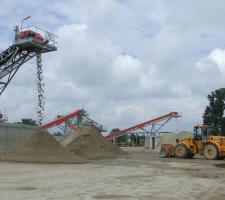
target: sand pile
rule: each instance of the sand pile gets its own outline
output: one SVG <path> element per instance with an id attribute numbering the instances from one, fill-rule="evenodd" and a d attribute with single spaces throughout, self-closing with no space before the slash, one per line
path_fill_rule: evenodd
<path id="1" fill-rule="evenodd" d="M 59 143 L 54 139 L 55 138 L 45 131 L 41 130 L 38 130 L 38 131 L 32 134 L 30 138 L 26 140 L 24 144 L 18 146 L 14 152 L 5 154 L 0 156 L 0 160 L 10 161 L 23 162 L 31 162 L 52 163 L 82 163 L 87 161 L 79 156 L 73 154 L 69 151 L 61 147 Z"/>
<path id="2" fill-rule="evenodd" d="M 64 147 L 69 150 L 75 154 L 88 159 L 92 159 L 109 158 L 115 157 L 117 155 L 126 154 L 125 152 L 121 150 L 118 146 L 114 145 L 112 142 L 105 139 L 97 129 L 93 127 L 84 127 L 86 128 L 81 128 L 72 135 L 69 136 L 60 142 L 61 146 Z"/>

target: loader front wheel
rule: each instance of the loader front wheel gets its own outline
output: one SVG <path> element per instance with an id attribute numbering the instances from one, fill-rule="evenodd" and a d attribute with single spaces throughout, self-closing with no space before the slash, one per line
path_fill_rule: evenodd
<path id="1" fill-rule="evenodd" d="M 175 157 L 180 159 L 184 159 L 189 157 L 189 150 L 186 145 L 182 144 L 179 144 L 175 146 L 175 150 L 174 154 L 175 152 Z"/>
<path id="2" fill-rule="evenodd" d="M 206 144 L 203 151 L 204 158 L 208 160 L 217 160 L 219 158 L 219 154 L 218 150 L 216 146 L 212 144 Z"/>

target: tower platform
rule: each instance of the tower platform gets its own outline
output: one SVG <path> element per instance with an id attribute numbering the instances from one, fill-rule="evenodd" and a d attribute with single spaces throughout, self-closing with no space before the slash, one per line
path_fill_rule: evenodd
<path id="1" fill-rule="evenodd" d="M 26 27 L 20 30 L 17 25 L 14 30 L 15 32 L 15 40 L 13 44 L 0 54 L 0 96 L 21 66 L 36 55 L 53 51 L 57 51 L 56 42 L 56 35 L 35 26 Z"/>
<path id="2" fill-rule="evenodd" d="M 16 33 L 14 45 L 18 47 L 23 50 L 25 50 L 31 52 L 44 53 L 48 52 L 55 51 L 57 50 L 56 43 L 56 35 L 35 26 L 28 26 L 19 31 L 17 28 Z"/>
<path id="3" fill-rule="evenodd" d="M 56 51 L 57 49 L 57 47 L 52 44 L 47 43 L 49 42 L 43 41 L 39 41 L 34 38 L 25 38 L 23 39 L 17 40 L 14 42 L 14 46 L 16 46 L 23 50 L 25 50 L 31 52 L 45 53 L 47 52 Z"/>

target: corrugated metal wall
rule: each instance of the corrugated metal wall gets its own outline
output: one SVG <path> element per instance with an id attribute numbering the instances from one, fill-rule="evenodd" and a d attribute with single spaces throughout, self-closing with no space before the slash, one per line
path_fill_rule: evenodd
<path id="1" fill-rule="evenodd" d="M 22 143 L 37 129 L 36 127 L 19 124 L 9 123 L 0 123 L 0 152 L 8 152 L 13 151 L 16 147 L 17 145 Z"/>

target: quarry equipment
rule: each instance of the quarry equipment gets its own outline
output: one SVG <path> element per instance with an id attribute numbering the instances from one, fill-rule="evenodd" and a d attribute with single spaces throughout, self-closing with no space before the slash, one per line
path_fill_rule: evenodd
<path id="1" fill-rule="evenodd" d="M 41 127 L 45 129 L 52 128 L 57 126 L 62 132 L 63 134 L 67 134 L 67 132 L 72 133 L 70 132 L 78 129 L 78 128 L 86 126 L 93 126 L 102 132 L 105 131 L 102 127 L 103 126 L 99 124 L 90 118 L 87 113 L 84 109 L 78 109 L 66 115 L 60 115 L 55 119 L 49 122 L 42 125 Z"/>
<path id="2" fill-rule="evenodd" d="M 162 158 L 174 157 L 182 159 L 188 158 L 192 158 L 195 154 L 203 155 L 205 159 L 210 160 L 214 160 L 219 159 L 225 157 L 225 137 L 223 136 L 219 136 L 211 135 L 211 126 L 205 125 L 196 125 L 194 128 L 194 132 L 193 137 L 189 137 L 178 139 L 176 141 L 176 146 L 174 147 L 173 145 L 169 144 L 163 144 L 161 145 L 160 156 Z"/>
<path id="3" fill-rule="evenodd" d="M 21 66 L 32 58 L 37 54 L 45 53 L 57 50 L 56 43 L 56 36 L 53 34 L 35 26 L 24 27 L 20 31 L 17 25 L 14 30 L 15 32 L 15 40 L 13 44 L 0 54 L 0 95 L 1 95 L 12 79 Z"/>
<path id="4" fill-rule="evenodd" d="M 45 40 L 43 36 L 40 34 L 31 30 L 25 30 L 27 31 L 22 31 L 17 34 L 15 38 L 16 38 L 16 41 L 23 39 L 29 38 L 33 38 L 37 41 L 43 42 Z"/>
<path id="5" fill-rule="evenodd" d="M 0 95 L 1 95 L 17 72 L 21 66 L 35 56 L 36 56 L 37 70 L 37 91 L 38 101 L 37 108 L 38 122 L 41 126 L 43 119 L 43 114 L 45 102 L 44 101 L 44 94 L 43 71 L 41 61 L 41 54 L 57 50 L 56 43 L 56 36 L 49 32 L 35 26 L 22 27 L 22 23 L 20 30 L 17 25 L 14 30 L 15 32 L 15 40 L 13 44 L 7 49 L 0 54 Z M 22 22 L 31 17 L 24 18 Z"/>
<path id="6" fill-rule="evenodd" d="M 80 119 L 81 115 L 85 114 L 83 109 L 78 109 L 64 116 L 62 115 L 57 116 L 57 118 L 49 122 L 42 125 L 42 128 L 46 129 L 57 126 L 61 129 L 62 129 L 64 133 L 66 132 L 65 127 L 65 126 L 69 126 L 66 124 L 71 124 L 69 127 L 75 129 L 77 129 L 77 126 L 73 125 L 70 123 L 75 120 L 77 123 Z"/>
<path id="7" fill-rule="evenodd" d="M 163 158 L 170 158 L 174 157 L 174 146 L 171 144 L 161 144 L 160 157 Z"/>
<path id="8" fill-rule="evenodd" d="M 108 134 L 106 137 L 106 138 L 110 140 L 123 135 L 127 134 L 132 133 L 137 130 L 140 129 L 143 131 L 145 130 L 144 128 L 148 126 L 151 126 L 151 131 L 149 132 L 153 134 L 159 132 L 160 129 L 165 126 L 167 122 L 169 122 L 172 118 L 176 118 L 182 116 L 177 112 L 171 112 L 167 114 L 161 116 L 144 122 L 130 127 L 113 133 Z M 160 124 L 158 123 L 163 122 Z"/>

